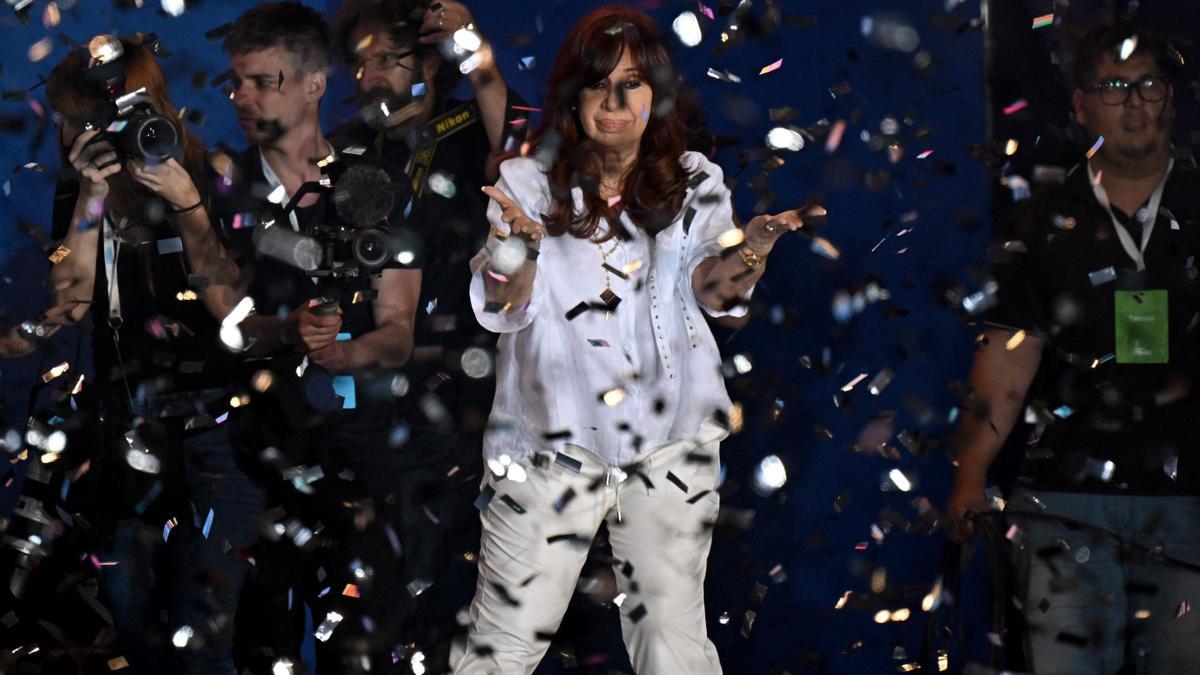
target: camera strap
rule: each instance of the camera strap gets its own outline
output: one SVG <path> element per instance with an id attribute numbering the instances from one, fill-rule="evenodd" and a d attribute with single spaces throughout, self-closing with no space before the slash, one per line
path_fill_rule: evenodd
<path id="1" fill-rule="evenodd" d="M 418 132 L 416 146 L 404 171 L 412 181 L 414 199 L 421 198 L 439 142 L 481 121 L 481 114 L 477 102 L 474 99 L 448 111 L 426 123 Z"/>

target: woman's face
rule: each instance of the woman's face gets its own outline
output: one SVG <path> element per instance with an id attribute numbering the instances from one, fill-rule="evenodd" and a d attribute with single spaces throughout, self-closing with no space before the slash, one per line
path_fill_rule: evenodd
<path id="1" fill-rule="evenodd" d="M 585 86 L 579 95 L 578 112 L 585 136 L 606 148 L 617 150 L 637 147 L 647 127 L 653 100 L 653 93 L 649 84 L 643 80 L 626 48 L 612 72 L 603 79 Z"/>

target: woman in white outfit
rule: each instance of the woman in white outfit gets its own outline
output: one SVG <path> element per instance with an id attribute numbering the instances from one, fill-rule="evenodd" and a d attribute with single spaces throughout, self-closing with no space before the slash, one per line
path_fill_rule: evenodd
<path id="1" fill-rule="evenodd" d="M 704 317 L 739 316 L 778 236 L 803 224 L 798 212 L 756 217 L 738 231 L 721 169 L 698 153 L 685 151 L 685 130 L 674 93 L 678 85 L 659 32 L 649 17 L 634 8 L 604 7 L 583 18 L 567 36 L 552 73 L 541 125 L 526 156 L 502 162 L 497 186 L 487 188 L 492 235 L 473 263 L 472 304 L 481 326 L 501 334 L 497 360 L 497 393 L 483 450 L 490 470 L 479 503 L 483 526 L 478 579 L 465 652 L 454 658 L 458 673 L 530 673 L 538 665 L 567 608 L 595 533 L 606 522 L 613 551 L 623 634 L 634 668 L 643 675 L 720 673 L 719 657 L 706 632 L 703 585 L 717 503 L 718 443 L 727 436 L 730 402 L 722 380 L 718 349 Z"/>

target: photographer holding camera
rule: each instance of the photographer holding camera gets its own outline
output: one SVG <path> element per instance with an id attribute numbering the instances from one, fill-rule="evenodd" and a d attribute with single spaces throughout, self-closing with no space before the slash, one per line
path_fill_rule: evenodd
<path id="1" fill-rule="evenodd" d="M 253 541 L 252 519 L 263 503 L 262 491 L 239 469 L 223 416 L 230 408 L 229 372 L 237 363 L 219 345 L 217 315 L 233 300 L 237 269 L 211 245 L 215 236 L 207 216 L 209 174 L 205 149 L 183 125 L 169 99 L 153 36 L 98 37 L 71 53 L 51 72 L 46 95 L 60 123 L 65 175 L 55 199 L 74 200 L 72 210 L 56 210 L 55 236 L 64 238 L 50 274 L 56 305 L 25 334 L 23 353 L 60 328 L 90 318 L 96 382 L 77 384 L 73 393 L 98 398 L 100 429 L 98 446 L 65 449 L 75 455 L 71 506 L 83 537 L 94 536 L 101 583 L 124 658 L 134 673 L 232 672 L 232 621 L 247 564 L 237 553 Z"/>
<path id="2" fill-rule="evenodd" d="M 401 539 L 407 543 L 403 571 L 403 584 L 432 584 L 431 590 L 419 595 L 405 618 L 404 635 L 423 649 L 428 667 L 438 669 L 448 658 L 450 638 L 457 628 L 454 613 L 468 602 L 474 567 L 455 552 L 472 549 L 478 537 L 473 501 L 477 493 L 482 439 L 495 391 L 492 362 L 496 337 L 479 326 L 469 303 L 470 260 L 487 238 L 486 199 L 480 188 L 493 182 L 488 161 L 504 149 L 517 150 L 525 136 L 524 100 L 506 85 L 487 40 L 467 5 L 453 0 L 349 0 L 341 5 L 333 25 L 336 54 L 354 78 L 359 112 L 329 135 L 336 148 L 358 148 L 403 169 L 415 195 L 408 221 L 424 243 L 420 308 L 414 328 L 414 356 L 404 370 L 410 392 L 399 400 L 399 412 L 411 433 L 401 452 Z M 468 96 L 456 96 L 464 79 Z"/>
<path id="3" fill-rule="evenodd" d="M 223 49 L 230 57 L 230 98 L 250 147 L 233 158 L 232 188 L 223 200 L 221 224 L 257 312 L 241 322 L 244 355 L 270 374 L 267 385 L 256 375 L 251 406 L 240 412 L 241 426 L 269 469 L 276 517 L 262 529 L 265 536 L 239 618 L 238 654 L 251 671 L 269 670 L 279 658 L 298 662 L 305 625 L 301 599 L 311 607 L 317 630 L 317 672 L 390 671 L 398 638 L 397 618 L 408 597 L 399 573 L 404 545 L 397 536 L 396 443 L 392 443 L 397 372 L 412 354 L 412 329 L 421 281 L 421 247 L 403 225 L 409 190 L 385 164 L 334 151 L 319 127 L 319 110 L 330 62 L 329 31 L 320 13 L 298 2 L 262 4 L 239 17 L 224 36 Z"/>

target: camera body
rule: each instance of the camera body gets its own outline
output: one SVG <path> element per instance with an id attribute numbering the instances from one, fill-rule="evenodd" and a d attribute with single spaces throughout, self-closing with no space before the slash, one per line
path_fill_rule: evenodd
<path id="1" fill-rule="evenodd" d="M 182 151 L 182 138 L 178 126 L 169 118 L 159 113 L 147 102 L 142 102 L 118 114 L 113 124 L 121 126 L 119 131 L 111 132 L 115 139 L 114 147 L 123 159 L 134 159 L 151 163 L 160 162 L 172 157 L 178 158 Z"/>
<path id="2" fill-rule="evenodd" d="M 125 93 L 126 78 L 123 45 L 118 38 L 108 35 L 97 35 L 86 46 L 89 53 L 88 66 L 85 72 L 86 77 L 109 102 L 99 119 L 90 121 L 85 127 L 100 130 L 98 137 L 108 141 L 117 153 L 121 162 L 135 160 L 152 164 L 162 162 L 169 158 L 181 156 L 183 137 L 178 123 L 154 109 L 145 86 Z"/>
<path id="3" fill-rule="evenodd" d="M 307 255 L 293 257 L 307 259 L 298 265 L 311 277 L 338 280 L 369 276 L 390 267 L 410 267 L 419 261 L 421 245 L 419 238 L 405 227 L 405 212 L 413 194 L 406 180 L 395 180 L 383 164 L 364 159 L 354 158 L 349 160 L 339 159 L 326 164 L 322 180 L 304 184 L 284 209 L 285 218 L 305 195 L 315 191 L 329 194 L 321 218 L 304 230 L 309 239 Z"/>
<path id="4" fill-rule="evenodd" d="M 114 99 L 110 113 L 101 121 L 92 125 L 102 130 L 98 137 L 102 137 L 112 145 L 122 163 L 131 160 L 152 164 L 160 163 L 173 157 L 178 159 L 182 153 L 182 134 L 177 124 L 168 117 L 157 112 L 146 98 L 145 87 Z"/>

